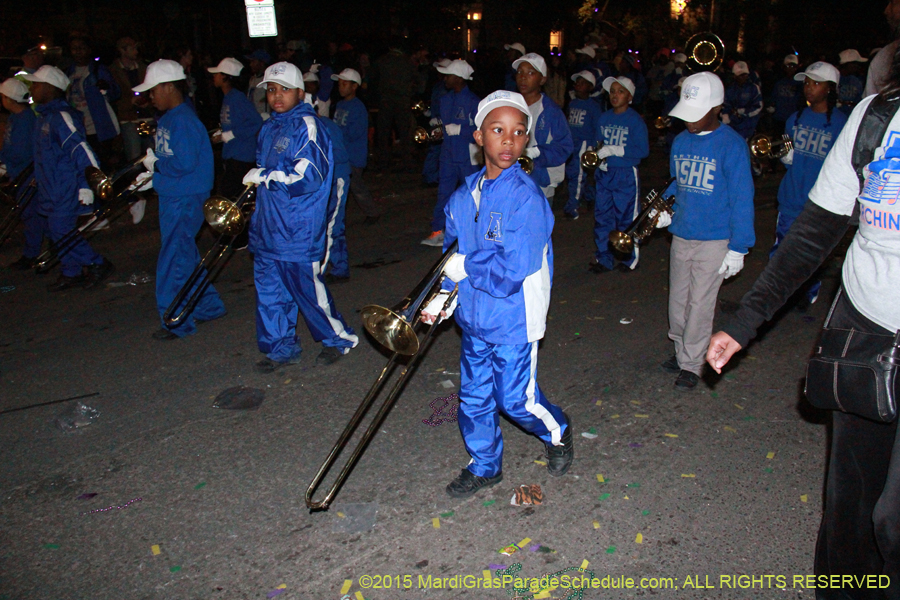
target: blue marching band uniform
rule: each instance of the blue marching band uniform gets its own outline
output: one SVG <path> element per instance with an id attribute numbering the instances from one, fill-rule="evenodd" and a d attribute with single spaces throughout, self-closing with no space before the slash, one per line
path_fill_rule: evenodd
<path id="1" fill-rule="evenodd" d="M 441 97 L 437 113 L 440 119 L 443 132 L 443 139 L 440 146 L 439 177 L 437 194 L 438 198 L 433 215 L 432 232 L 444 231 L 444 209 L 452 193 L 464 182 L 467 177 L 479 168 L 471 147 L 474 146 L 473 134 L 475 130 L 474 119 L 480 99 L 465 85 L 458 93 L 451 90 Z"/>
<path id="2" fill-rule="evenodd" d="M 593 202 L 595 195 L 595 188 L 587 185 L 587 174 L 581 167 L 581 158 L 587 148 L 595 146 L 597 140 L 597 127 L 598 121 L 603 111 L 595 100 L 590 98 L 583 100 L 576 97 L 570 100 L 568 108 L 568 123 L 572 138 L 574 151 L 567 161 L 565 174 L 568 182 L 569 199 L 565 206 L 564 211 L 567 215 L 577 217 L 577 211 L 580 201 Z"/>
<path id="3" fill-rule="evenodd" d="M 350 184 L 351 172 L 351 164 L 340 127 L 333 120 L 326 118 L 320 118 L 332 143 L 334 170 L 332 187 L 326 214 L 327 221 L 326 228 L 326 246 L 325 257 L 322 261 L 322 272 L 328 270 L 333 277 L 342 278 L 349 278 L 349 262 L 345 231 L 345 222 L 346 200 Z"/>
<path id="4" fill-rule="evenodd" d="M 534 167 L 530 175 L 548 199 L 554 196 L 555 189 L 563 180 L 566 168 L 565 163 L 573 152 L 574 146 L 572 135 L 566 118 L 559 106 L 548 96 L 542 92 L 540 101 L 529 106 L 534 128 L 525 153 L 534 160 Z"/>

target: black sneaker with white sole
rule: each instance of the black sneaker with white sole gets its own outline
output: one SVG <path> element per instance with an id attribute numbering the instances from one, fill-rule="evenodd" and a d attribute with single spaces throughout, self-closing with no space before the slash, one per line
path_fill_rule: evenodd
<path id="1" fill-rule="evenodd" d="M 446 488 L 448 495 L 454 498 L 466 498 L 473 495 L 483 488 L 490 487 L 502 481 L 503 477 L 502 472 L 492 477 L 483 477 L 472 474 L 468 469 L 462 469 L 460 473 Z"/>
<path id="2" fill-rule="evenodd" d="M 572 423 L 568 415 L 565 415 L 567 423 L 566 430 L 561 439 L 562 445 L 558 446 L 551 444 L 545 444 L 545 456 L 547 459 L 547 469 L 550 475 L 556 477 L 564 475 L 569 469 L 574 459 L 574 443 L 572 433 Z"/>

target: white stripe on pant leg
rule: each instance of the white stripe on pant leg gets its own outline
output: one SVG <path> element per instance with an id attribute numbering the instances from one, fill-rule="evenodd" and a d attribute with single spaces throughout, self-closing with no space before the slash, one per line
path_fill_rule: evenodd
<path id="1" fill-rule="evenodd" d="M 342 339 L 352 342 L 354 349 L 358 343 L 358 337 L 347 332 L 339 320 L 331 316 L 326 287 L 319 277 L 321 267 L 320 263 L 317 261 L 312 263 L 313 279 L 316 295 L 317 305 L 325 315 L 335 334 Z"/>
<path id="2" fill-rule="evenodd" d="M 526 410 L 537 418 L 540 419 L 551 434 L 551 440 L 554 445 L 560 445 L 561 439 L 560 431 L 561 427 L 550 412 L 543 406 L 536 401 L 536 377 L 538 342 L 536 341 L 531 343 L 529 383 L 526 388 L 526 401 L 525 406 Z"/>
<path id="3" fill-rule="evenodd" d="M 581 200 L 582 192 L 582 186 L 586 175 L 584 171 L 581 166 L 581 159 L 586 150 L 587 146 L 587 141 L 583 141 L 581 147 L 579 151 L 578 160 L 578 171 L 576 191 L 576 198 Z"/>
<path id="4" fill-rule="evenodd" d="M 332 234 L 341 206 L 343 200 L 344 182 L 344 178 L 338 178 L 336 183 L 337 187 L 337 200 L 335 209 L 328 222 L 326 237 L 326 251 L 320 267 L 322 273 L 327 267 L 330 256 L 330 251 L 333 245 L 333 238 Z"/>
<path id="5" fill-rule="evenodd" d="M 640 197 L 640 191 L 639 176 L 637 167 L 633 167 L 633 171 L 635 180 L 635 203 L 633 221 L 640 213 L 640 208 L 641 204 Z M 634 260 L 630 268 L 633 270 L 637 267 L 639 260 L 639 252 L 640 244 L 636 243 L 634 246 Z"/>

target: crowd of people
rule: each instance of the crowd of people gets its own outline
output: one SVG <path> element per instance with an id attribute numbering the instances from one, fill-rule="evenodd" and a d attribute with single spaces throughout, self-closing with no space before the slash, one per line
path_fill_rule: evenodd
<path id="1" fill-rule="evenodd" d="M 328 287 L 350 278 L 344 219 L 348 194 L 353 196 L 371 226 L 388 208 L 368 191 L 363 175 L 371 159 L 376 168 L 418 173 L 416 158 L 424 154 L 423 181 L 437 186 L 431 231 L 421 242 L 448 252 L 443 289 L 420 313 L 426 323 L 453 316 L 462 330 L 459 424 L 471 461 L 447 487 L 448 495 L 462 499 L 502 480 L 502 441 L 498 420 L 501 412 L 544 443 L 550 475 L 565 475 L 575 456 L 568 416 L 544 396 L 537 381 L 538 346 L 545 330 L 553 273 L 554 196 L 565 181 L 568 194 L 558 207 L 572 221 L 593 210 L 595 250 L 587 269 L 598 276 L 615 271 L 629 274 L 639 267 L 640 243 L 623 252 L 609 242 L 611 232 L 627 230 L 641 209 L 639 168 L 652 146 L 647 122 L 661 122 L 655 144 L 668 149 L 672 182 L 662 194 L 674 202 L 651 213 L 652 224 L 671 233 L 668 311 L 673 354 L 660 363 L 680 392 L 697 388 L 707 362 L 717 371 L 798 288 L 801 308 L 817 301 L 820 287 L 813 274 L 841 238 L 858 202 L 862 207 L 858 233 L 845 262 L 842 286 L 828 322 L 889 335 L 900 329 L 900 313 L 888 299 L 899 289 L 900 221 L 891 174 L 897 172 L 899 117 L 886 113 L 866 164 L 857 164 L 857 130 L 869 131 L 869 107 L 895 104 L 900 84 L 900 56 L 894 43 L 878 52 L 871 63 L 853 48 L 807 61 L 792 52 L 778 62 L 723 61 L 717 72 L 691 70 L 691 48 L 662 48 L 648 59 L 591 41 L 570 52 L 528 52 L 520 41 L 504 45 L 508 68 L 476 84 L 478 71 L 464 56 L 431 56 L 423 47 L 408 55 L 399 38 L 374 62 L 348 44 L 332 44 L 319 63 L 300 40 L 285 43 L 274 58 L 262 49 L 225 57 L 203 75 L 220 95 L 201 98 L 191 50 L 185 47 L 147 65 L 139 57 L 140 44 L 128 37 L 117 41 L 119 56 L 108 68 L 91 58 L 89 39 L 75 36 L 65 68 L 43 64 L 36 48 L 24 48 L 22 71 L 0 84 L 3 105 L 10 114 L 0 160 L 12 180 L 32 172 L 38 201 L 21 215 L 27 237 L 15 269 L 32 267 L 46 237 L 54 244 L 75 228 L 80 215 L 93 212 L 94 193 L 84 175 L 85 167 L 114 169 L 130 162 L 144 167 L 130 187 L 133 221 L 142 218 L 141 194 L 152 188 L 158 195 L 161 242 L 157 271 L 157 302 L 162 325 L 153 338 L 172 341 L 195 333 L 197 323 L 223 317 L 227 309 L 211 284 L 187 319 L 174 325 L 161 317 L 200 259 L 195 239 L 203 224 L 202 205 L 214 188 L 231 197 L 255 188 L 256 202 L 245 244 L 253 255 L 260 373 L 273 373 L 298 362 L 301 352 L 296 332 L 300 315 L 322 349 L 316 363 L 333 364 L 358 345 L 358 337 L 337 309 Z M 900 452 L 894 454 L 896 423 L 877 423 L 840 411 L 836 416 L 816 573 L 900 576 Z M 758 236 L 754 224 L 754 179 L 773 166 L 784 171 L 778 193 L 779 214 L 768 266 L 724 331 L 711 336 L 718 292 L 723 280 L 738 274 Z M 61 257 L 61 272 L 49 291 L 96 287 L 114 271 L 112 263 L 79 236 Z M 752 156 L 747 143 L 759 131 L 787 140 L 778 162 Z M 209 98 L 218 98 L 215 128 L 200 120 Z M 895 31 L 900 25 L 900 2 L 892 1 L 884 12 Z M 425 127 L 427 149 L 418 152 L 412 138 L 416 124 Z M 142 120 L 156 123 L 153 140 L 138 135 Z"/>

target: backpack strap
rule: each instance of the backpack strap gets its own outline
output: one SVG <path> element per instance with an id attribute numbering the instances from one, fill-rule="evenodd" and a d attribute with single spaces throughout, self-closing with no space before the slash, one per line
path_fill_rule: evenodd
<path id="1" fill-rule="evenodd" d="M 857 135 L 854 145 L 851 162 L 854 169 L 859 179 L 861 195 L 865 183 L 864 168 L 873 161 L 875 149 L 879 147 L 890 123 L 900 106 L 900 97 L 884 99 L 881 95 L 877 95 L 868 106 L 857 131 Z"/>

